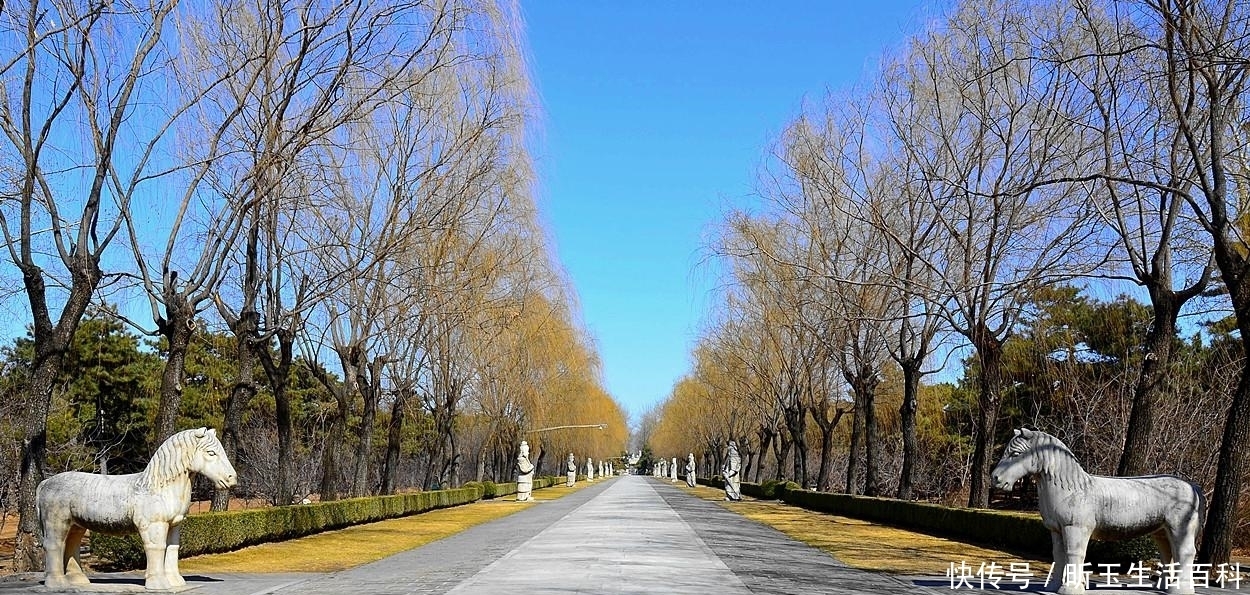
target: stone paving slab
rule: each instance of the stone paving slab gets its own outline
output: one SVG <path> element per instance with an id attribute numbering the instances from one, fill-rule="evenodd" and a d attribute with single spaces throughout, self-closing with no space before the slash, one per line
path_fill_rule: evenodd
<path id="1" fill-rule="evenodd" d="M 639 477 L 629 477 L 615 483 L 592 500 L 581 506 L 519 547 L 447 593 L 451 595 L 512 592 L 529 593 L 644 594 L 661 593 L 747 595 L 751 593 L 742 582 L 703 542 L 691 527 L 656 492 L 650 482 Z"/>

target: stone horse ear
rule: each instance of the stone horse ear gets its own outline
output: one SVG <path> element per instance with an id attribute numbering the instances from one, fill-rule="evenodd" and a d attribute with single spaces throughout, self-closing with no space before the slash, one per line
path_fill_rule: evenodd
<path id="1" fill-rule="evenodd" d="M 194 436 L 198 438 L 202 438 L 206 436 L 210 431 L 206 427 L 202 427 L 195 430 Z"/>
<path id="2" fill-rule="evenodd" d="M 1022 436 L 1027 438 L 1031 438 L 1033 434 L 1033 431 L 1026 428 L 1022 428 L 1017 432 Z"/>

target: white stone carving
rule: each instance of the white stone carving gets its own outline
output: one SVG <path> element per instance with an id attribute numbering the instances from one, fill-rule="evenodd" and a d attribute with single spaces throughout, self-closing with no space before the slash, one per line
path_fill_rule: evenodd
<path id="1" fill-rule="evenodd" d="M 1106 477 L 1091 475 L 1082 468 L 1069 448 L 1058 438 L 1041 431 L 1017 429 L 992 473 L 993 486 L 1009 491 L 1019 479 L 1029 475 L 1037 478 L 1040 511 L 1044 524 L 1051 532 L 1055 569 L 1048 587 L 1064 595 L 1085 593 L 1083 565 L 1089 539 L 1118 540 L 1150 535 L 1158 546 L 1165 565 L 1175 561 L 1179 569 L 1178 579 L 1168 592 L 1186 595 L 1194 594 L 1193 566 L 1203 498 L 1197 486 L 1177 476 Z"/>
<path id="2" fill-rule="evenodd" d="M 529 458 L 529 446 L 527 442 L 523 440 L 520 444 L 520 448 L 516 463 L 517 473 L 517 495 L 516 500 L 520 502 L 532 500 L 533 479 L 535 468 Z"/>
<path id="3" fill-rule="evenodd" d="M 59 473 L 41 482 L 36 491 L 36 503 L 45 551 L 45 586 L 52 590 L 90 585 L 79 562 L 79 545 L 86 531 L 113 534 L 138 532 L 146 552 L 145 589 L 165 590 L 186 585 L 178 569 L 180 525 L 189 511 L 193 473 L 200 473 L 222 489 L 236 486 L 237 475 L 213 429 L 199 428 L 173 434 L 159 447 L 143 472 L 124 475 L 103 475 L 78 472 Z"/>
<path id="4" fill-rule="evenodd" d="M 728 449 L 727 458 L 722 473 L 724 479 L 726 496 L 726 500 L 735 501 L 739 501 L 741 497 L 740 485 L 741 479 L 740 475 L 741 461 L 737 448 L 736 442 L 732 440 L 728 442 Z"/>

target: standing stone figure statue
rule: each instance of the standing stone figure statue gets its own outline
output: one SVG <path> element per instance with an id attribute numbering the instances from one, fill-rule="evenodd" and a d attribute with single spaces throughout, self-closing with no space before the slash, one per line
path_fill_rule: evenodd
<path id="1" fill-rule="evenodd" d="M 577 472 L 577 464 L 573 453 L 569 453 L 566 464 L 567 478 L 566 487 L 572 487 L 575 485 Z"/>
<path id="2" fill-rule="evenodd" d="M 732 440 L 728 442 L 728 454 L 725 466 L 722 470 L 722 474 L 724 479 L 726 496 L 725 499 L 729 501 L 738 501 L 741 499 L 740 484 L 740 467 L 741 463 L 740 456 L 737 449 L 736 442 Z"/>
<path id="3" fill-rule="evenodd" d="M 686 474 L 686 482 L 689 487 L 696 487 L 696 467 L 693 453 L 689 453 L 687 459 L 685 468 Z"/>
<path id="4" fill-rule="evenodd" d="M 520 444 L 520 451 L 516 461 L 517 475 L 517 494 L 516 501 L 530 501 L 532 493 L 533 479 L 535 468 L 529 458 L 529 446 L 527 442 L 523 440 Z"/>
<path id="5" fill-rule="evenodd" d="M 213 429 L 203 427 L 175 433 L 159 446 L 143 472 L 123 475 L 100 475 L 73 471 L 56 474 L 40 483 L 36 489 L 36 502 L 45 554 L 45 587 L 52 590 L 88 586 L 90 582 L 84 573 L 79 558 L 79 545 L 87 530 L 108 534 L 139 533 L 146 554 L 145 589 L 167 590 L 187 585 L 179 571 L 180 525 L 189 511 L 192 484 L 191 473 L 198 473 L 209 479 L 220 489 L 236 486 L 237 475 Z"/>
<path id="6" fill-rule="evenodd" d="M 671 461 L 670 476 L 670 482 L 678 482 L 678 469 L 677 460 L 674 456 Z"/>
<path id="7" fill-rule="evenodd" d="M 586 474 L 587 480 L 592 481 L 595 479 L 594 463 L 592 458 L 588 457 L 586 464 Z"/>

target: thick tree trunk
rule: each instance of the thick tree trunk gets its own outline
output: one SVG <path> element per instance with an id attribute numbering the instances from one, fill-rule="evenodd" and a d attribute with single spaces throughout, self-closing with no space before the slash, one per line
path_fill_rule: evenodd
<path id="1" fill-rule="evenodd" d="M 739 449 L 742 454 L 742 466 L 741 477 L 748 477 L 753 464 L 755 464 L 755 453 L 751 451 L 743 449 Z"/>
<path id="2" fill-rule="evenodd" d="M 359 430 L 359 435 L 355 455 L 352 486 L 351 492 L 353 497 L 360 497 L 369 495 L 370 490 L 369 481 L 369 463 L 372 452 L 372 438 L 378 401 L 376 387 L 360 383 L 360 391 L 363 401 L 362 415 Z M 364 370 L 363 365 L 359 369 Z"/>
<path id="3" fill-rule="evenodd" d="M 345 396 L 336 395 L 337 404 L 337 410 L 333 415 L 326 434 L 322 460 L 322 474 L 320 488 L 320 495 L 321 501 L 329 501 L 338 499 L 339 449 L 339 445 L 343 443 L 345 432 L 345 419 L 348 407 Z"/>
<path id="4" fill-rule="evenodd" d="M 805 487 L 808 481 L 807 464 L 806 424 L 807 414 L 806 409 L 802 407 L 795 407 L 788 416 L 788 425 L 790 430 L 793 449 L 793 472 L 792 479 Z"/>
<path id="5" fill-rule="evenodd" d="M 457 488 L 461 485 L 460 478 L 461 456 L 457 449 L 454 433 L 448 433 L 448 451 L 450 455 L 448 471 L 448 487 L 453 488 Z"/>
<path id="6" fill-rule="evenodd" d="M 402 433 L 405 412 L 406 392 L 401 390 L 396 392 L 395 400 L 392 405 L 391 414 L 388 426 L 387 449 L 381 473 L 381 490 L 383 495 L 390 495 L 395 493 L 396 483 L 395 478 L 400 461 Z"/>
<path id="7" fill-rule="evenodd" d="M 903 361 L 902 369 L 904 380 L 904 394 L 900 410 L 900 422 L 902 437 L 902 459 L 899 482 L 896 492 L 897 499 L 908 500 L 913 499 L 913 490 L 917 444 L 916 431 L 916 415 L 918 404 L 918 395 L 921 375 L 920 362 L 915 360 Z"/>
<path id="8" fill-rule="evenodd" d="M 253 310 L 245 310 L 235 323 L 236 355 L 238 366 L 237 378 L 227 399 L 224 414 L 221 442 L 227 457 L 236 468 L 242 464 L 239 455 L 240 435 L 244 410 L 258 392 L 253 373 L 256 363 L 255 349 L 252 342 L 257 330 L 259 314 Z M 215 489 L 211 506 L 211 511 L 226 511 L 228 507 L 231 493 L 229 489 Z"/>
<path id="9" fill-rule="evenodd" d="M 176 275 L 172 273 L 166 277 L 167 286 L 165 297 L 165 317 L 157 321 L 158 330 L 167 342 L 168 353 L 160 388 L 160 396 L 155 427 L 155 439 L 153 450 L 175 432 L 178 415 L 183 394 L 183 383 L 186 359 L 194 332 L 194 322 L 195 311 L 184 295 L 178 294 L 173 286 L 176 281 Z"/>
<path id="10" fill-rule="evenodd" d="M 829 491 L 831 488 L 831 484 L 833 433 L 832 428 L 827 429 L 821 425 L 820 454 L 820 465 L 817 478 L 816 489 L 822 491 Z"/>
<path id="11" fill-rule="evenodd" d="M 1228 410 L 1218 457 L 1215 482 L 1208 508 L 1198 559 L 1202 562 L 1216 564 L 1229 562 L 1232 554 L 1233 537 L 1237 527 L 1240 496 L 1250 456 L 1250 354 L 1250 326 L 1250 261 L 1239 249 L 1229 250 L 1227 246 L 1217 245 L 1216 256 L 1231 299 L 1242 344 L 1242 373 Z"/>
<path id="12" fill-rule="evenodd" d="M 840 420 L 846 413 L 845 409 L 833 407 L 827 403 L 813 411 L 815 420 L 820 431 L 820 465 L 817 480 L 817 489 L 824 491 L 832 490 L 832 450 L 834 434 Z M 831 409 L 833 413 L 832 418 L 828 417 Z"/>
<path id="13" fill-rule="evenodd" d="M 971 472 L 969 502 L 969 507 L 980 508 L 988 508 L 992 449 L 996 438 L 996 427 L 999 410 L 1002 385 L 1002 342 L 990 335 L 988 329 L 981 329 L 973 340 L 980 366 L 979 391 L 979 405 L 974 438 L 974 449 Z"/>
<path id="14" fill-rule="evenodd" d="M 273 504 L 281 506 L 291 504 L 293 500 L 293 471 L 292 456 L 293 424 L 288 386 L 293 359 L 294 332 L 286 328 L 278 330 L 275 334 L 278 340 L 278 357 L 276 362 L 265 345 L 258 346 L 256 352 L 265 370 L 269 385 L 275 400 L 275 422 L 277 426 L 278 450 L 276 492 L 273 499 Z"/>
<path id="15" fill-rule="evenodd" d="M 756 464 L 753 482 L 760 483 L 760 478 L 765 466 L 765 458 L 771 447 L 774 439 L 773 433 L 766 430 L 759 431 L 760 441 L 759 457 Z"/>
<path id="16" fill-rule="evenodd" d="M 1197 561 L 1205 563 L 1217 564 L 1229 562 L 1232 554 L 1233 537 L 1237 526 L 1239 500 L 1243 479 L 1246 475 L 1247 457 L 1250 452 L 1250 358 L 1247 358 L 1228 413 L 1218 457 L 1216 480 L 1210 501 Z M 1250 324 L 1242 329 L 1243 347 L 1250 354 Z"/>
<path id="17" fill-rule="evenodd" d="M 853 495 L 859 494 L 859 481 L 861 474 L 861 464 L 860 453 L 863 436 L 864 423 L 863 406 L 856 394 L 852 422 L 852 429 L 848 455 L 848 460 L 845 483 L 845 493 Z"/>
<path id="18" fill-rule="evenodd" d="M 789 458 L 792 447 L 792 441 L 786 432 L 781 432 L 777 439 L 779 446 L 777 454 L 777 467 L 774 480 L 781 481 L 785 480 L 786 463 Z"/>
<path id="19" fill-rule="evenodd" d="M 1145 340 L 1145 355 L 1135 388 L 1124 446 L 1117 470 L 1117 475 L 1124 476 L 1149 474 L 1160 471 L 1152 467 L 1153 453 L 1151 448 L 1154 437 L 1158 403 L 1169 368 L 1177 331 L 1178 306 L 1173 291 L 1152 288 L 1151 297 L 1154 320 Z"/>
<path id="20" fill-rule="evenodd" d="M 15 571 L 26 572 L 41 570 L 43 566 L 43 550 L 39 545 L 37 537 L 41 530 L 35 510 L 35 489 L 44 478 L 43 467 L 46 460 L 47 418 L 50 407 L 52 390 L 58 376 L 69 341 L 45 340 L 38 343 L 31 380 L 25 431 L 22 436 L 19 491 L 18 489 L 19 518 L 14 565 Z"/>
<path id="21" fill-rule="evenodd" d="M 861 380 L 863 393 L 861 401 L 864 405 L 864 432 L 865 454 L 864 460 L 865 480 L 864 495 L 876 497 L 880 495 L 879 467 L 880 459 L 880 450 L 879 429 L 875 409 L 875 398 L 877 382 L 876 376 L 873 374 Z"/>

